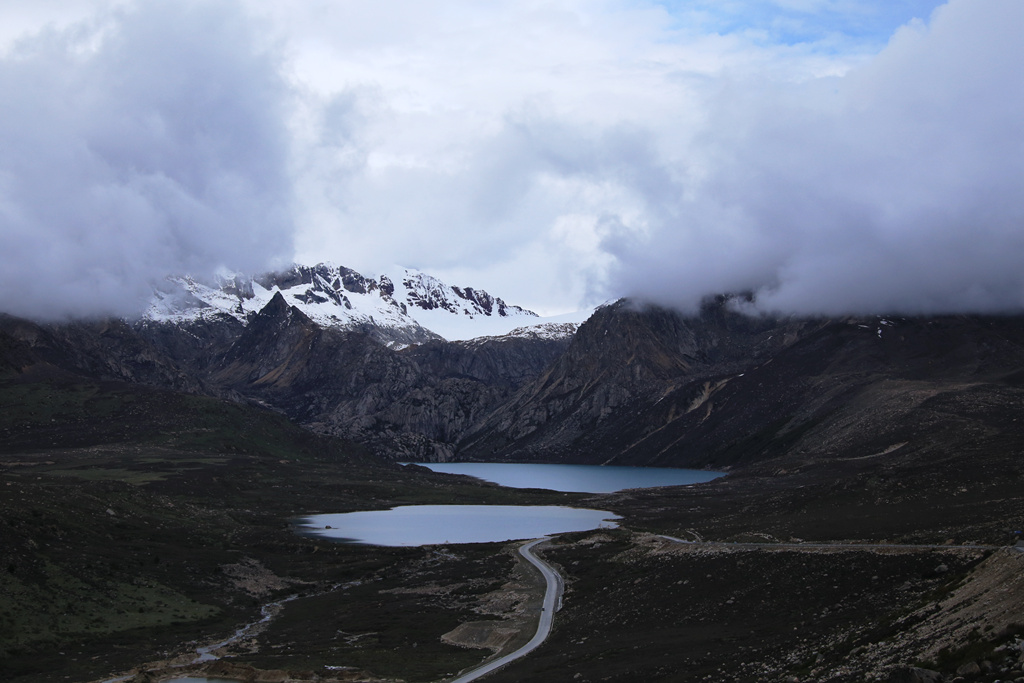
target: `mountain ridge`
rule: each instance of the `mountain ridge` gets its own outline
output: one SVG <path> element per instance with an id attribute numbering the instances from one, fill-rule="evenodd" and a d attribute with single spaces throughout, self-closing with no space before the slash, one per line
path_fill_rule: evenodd
<path id="1" fill-rule="evenodd" d="M 578 329 L 570 325 L 548 336 L 543 325 L 514 333 L 453 342 L 435 338 L 407 346 L 388 344 L 370 330 L 320 325 L 278 289 L 263 308 L 248 315 L 245 323 L 220 311 L 189 322 L 141 321 L 134 326 L 121 321 L 42 326 L 8 317 L 1 326 L 9 339 L 5 362 L 15 366 L 29 356 L 73 373 L 254 402 L 281 412 L 314 431 L 360 441 L 386 459 L 527 461 L 682 466 L 722 469 L 756 467 L 778 459 L 805 462 L 860 457 L 894 448 L 899 457 L 943 452 L 944 444 L 931 435 L 942 411 L 957 411 L 946 445 L 977 431 L 1004 443 L 1013 443 L 1011 407 L 1020 405 L 1024 360 L 1024 319 L 1019 316 L 941 316 L 926 318 L 784 318 L 744 315 L 727 296 L 713 299 L 693 316 L 622 300 L 602 307 Z M 973 404 L 993 406 L 979 414 Z"/>
<path id="2" fill-rule="evenodd" d="M 695 315 L 621 300 L 601 308 L 573 334 L 523 333 L 397 345 L 365 330 L 320 325 L 279 290 L 243 321 L 222 311 L 180 322 L 105 320 L 46 325 L 0 315 L 0 386 L 5 513 L 0 524 L 7 582 L 17 588 L 15 628 L 7 628 L 5 672 L 53 671 L 45 680 L 67 679 L 68 665 L 96 670 L 98 680 L 150 656 L 154 642 L 217 641 L 239 624 L 261 619 L 251 595 L 234 583 L 236 567 L 336 586 L 340 575 L 368 581 L 364 591 L 345 589 L 321 610 L 318 597 L 294 602 L 294 618 L 278 620 L 273 641 L 305 670 L 338 642 L 338 623 L 310 617 L 356 603 L 380 632 L 381 595 L 407 595 L 411 584 L 436 597 L 437 581 L 461 580 L 468 596 L 501 584 L 478 574 L 479 560 L 495 551 L 471 546 L 472 561 L 438 563 L 437 548 L 389 553 L 318 542 L 292 533 L 294 517 L 315 510 L 354 510 L 453 502 L 578 504 L 615 511 L 625 528 L 561 537 L 550 546 L 576 591 L 558 630 L 574 662 L 529 659 L 540 678 L 557 669 L 606 674 L 605 655 L 633 637 L 668 666 L 653 668 L 631 648 L 617 660 L 628 672 L 678 670 L 680 641 L 716 660 L 690 678 L 736 670 L 734 633 L 746 641 L 757 676 L 778 680 L 823 670 L 822 680 L 858 680 L 920 661 L 938 646 L 951 653 L 928 665 L 951 676 L 967 661 L 994 661 L 1018 635 L 1020 553 L 1011 548 L 1024 528 L 1024 316 L 790 318 L 742 315 L 727 296 L 711 300 Z M 698 486 L 654 488 L 591 496 L 515 490 L 392 463 L 406 460 L 484 460 L 695 467 L 725 471 L 728 475 Z M 112 578 L 132 586 L 155 580 L 197 600 L 187 614 L 131 591 L 100 606 L 112 623 L 108 633 L 64 631 L 69 610 L 95 619 L 94 595 L 109 592 Z M 393 614 L 394 624 L 416 624 L 416 639 L 387 641 L 377 662 L 394 661 L 396 647 L 422 647 L 421 617 L 431 608 L 418 601 Z M 679 618 L 696 604 L 704 611 L 681 635 Z M 953 592 L 974 591 L 967 622 Z M 283 661 L 277 648 L 261 664 L 278 675 Z M 38 621 L 34 601 L 51 626 L 21 641 Z M 156 620 L 173 614 L 184 621 L 177 632 Z M 431 618 L 439 641 L 452 624 Z M 227 610 L 214 623 L 202 604 Z M 503 551 L 499 577 L 508 577 L 510 556 Z M 958 631 L 935 631 L 948 618 Z M 993 575 L 991 559 L 1008 565 Z"/>
<path id="3" fill-rule="evenodd" d="M 438 339 L 452 340 L 507 334 L 514 329 L 548 323 L 534 312 L 509 304 L 481 289 L 449 285 L 434 277 L 412 269 L 400 269 L 397 273 L 370 278 L 346 267 L 328 263 L 320 263 L 312 266 L 296 264 L 285 270 L 250 276 L 229 272 L 204 282 L 188 276 L 171 276 L 155 290 L 153 299 L 141 319 L 154 323 L 189 325 L 231 318 L 243 326 L 278 294 L 320 326 L 366 332 L 383 343 L 397 347 Z"/>
<path id="4" fill-rule="evenodd" d="M 783 319 L 738 317 L 721 305 L 707 306 L 696 316 L 687 317 L 659 308 L 636 313 L 623 305 L 599 312 L 581 328 L 562 357 L 462 439 L 459 455 L 470 460 L 559 461 L 725 468 L 752 466 L 778 458 L 807 463 L 873 455 L 902 444 L 900 454 L 942 454 L 974 432 L 985 434 L 1001 451 L 1020 436 L 1012 412 L 1024 406 L 1019 380 L 1024 363 L 1024 318 L 1017 316 L 939 316 L 928 318 Z M 625 336 L 609 346 L 616 325 L 630 326 L 629 335 L 650 337 L 642 342 L 649 350 L 630 357 L 630 350 L 642 348 Z M 953 410 L 945 426 L 937 415 Z M 990 408 L 980 412 L 975 406 L 980 402 Z"/>

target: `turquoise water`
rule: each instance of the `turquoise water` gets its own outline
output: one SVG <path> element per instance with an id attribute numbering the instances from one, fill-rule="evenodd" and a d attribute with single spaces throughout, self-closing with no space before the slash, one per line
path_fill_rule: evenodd
<path id="1" fill-rule="evenodd" d="M 442 544 L 495 542 L 536 538 L 558 533 L 616 527 L 616 515 L 606 511 L 554 506 L 440 505 L 399 506 L 390 510 L 323 514 L 306 517 L 301 525 L 305 533 L 352 542 L 385 546 L 412 546 Z"/>
<path id="2" fill-rule="evenodd" d="M 414 463 L 438 472 L 468 475 L 504 486 L 516 488 L 539 488 L 566 492 L 609 493 L 625 489 L 683 485 L 706 482 L 725 475 L 721 472 L 688 469 L 609 466 L 499 463 Z"/>

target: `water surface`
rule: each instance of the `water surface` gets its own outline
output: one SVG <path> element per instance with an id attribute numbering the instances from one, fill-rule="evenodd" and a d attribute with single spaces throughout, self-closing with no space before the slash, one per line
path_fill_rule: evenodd
<path id="1" fill-rule="evenodd" d="M 707 482 L 724 475 L 724 472 L 671 468 L 545 464 L 499 463 L 414 463 L 438 472 L 470 475 L 483 480 L 514 488 L 538 488 L 567 492 L 608 493 L 626 489 L 684 485 Z"/>
<path id="2" fill-rule="evenodd" d="M 558 533 L 617 527 L 613 520 L 620 518 L 609 511 L 554 506 L 445 505 L 398 506 L 390 510 L 319 514 L 305 518 L 301 526 L 308 533 L 323 537 L 381 546 L 413 546 L 438 544 L 495 542 L 536 538 Z"/>

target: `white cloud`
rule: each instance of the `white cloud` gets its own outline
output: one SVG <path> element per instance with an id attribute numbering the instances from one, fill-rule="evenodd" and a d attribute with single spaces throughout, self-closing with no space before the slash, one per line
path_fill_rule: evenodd
<path id="1" fill-rule="evenodd" d="M 1015 258 L 1024 250 L 1024 154 L 1024 77 L 1020 69 L 1024 54 L 1018 35 L 1024 26 L 1024 6 L 1012 0 L 955 1 L 939 10 L 929 24 L 917 23 L 898 31 L 882 54 L 844 76 L 784 88 L 749 85 L 741 94 L 731 93 L 716 103 L 715 125 L 696 150 L 705 159 L 706 174 L 677 206 L 676 219 L 663 221 L 645 240 L 618 237 L 607 244 L 618 260 L 618 287 L 668 303 L 693 306 L 702 296 L 722 291 L 756 290 L 763 308 L 807 312 L 1019 310 L 1024 304 L 1024 274 Z"/>
<path id="2" fill-rule="evenodd" d="M 473 2 L 469 0 L 263 3 L 151 3 L 124 1 L 121 8 L 88 14 L 86 2 L 66 16 L 13 1 L 0 11 L 0 25 L 22 27 L 57 19 L 57 28 L 16 41 L 0 31 L 0 76 L 5 87 L 0 139 L 14 151 L 0 160 L 0 221 L 4 266 L 0 288 L 7 310 L 123 311 L 165 270 L 252 269 L 273 258 L 328 259 L 372 273 L 398 262 L 491 291 L 507 301 L 552 312 L 622 294 L 644 295 L 683 307 L 719 290 L 758 289 L 764 305 L 796 310 L 1018 306 L 1021 284 L 1009 262 L 1019 250 L 1020 125 L 1020 4 L 1014 0 L 957 0 L 886 39 L 899 24 L 928 15 L 936 0 L 873 3 L 850 0 L 700 2 L 600 0 Z M 55 286 L 27 288 L 30 272 L 44 273 Z"/>
<path id="3" fill-rule="evenodd" d="M 776 71 L 789 80 L 846 70 L 849 60 L 793 46 L 757 46 L 735 36 L 697 33 L 659 6 L 603 2 L 493 3 L 484 10 L 478 3 L 456 1 L 430 4 L 394 1 L 369 6 L 354 4 L 305 5 L 305 12 L 275 8 L 274 22 L 305 38 L 296 42 L 295 73 L 313 93 L 369 92 L 359 131 L 339 158 L 361 159 L 363 165 L 305 178 L 309 185 L 332 189 L 307 195 L 307 218 L 299 232 L 298 254 L 307 261 L 323 253 L 357 268 L 378 269 L 397 261 L 435 272 L 456 268 L 479 281 L 505 272 L 497 293 L 518 303 L 548 309 L 568 309 L 578 305 L 610 261 L 595 242 L 583 250 L 565 245 L 556 238 L 565 216 L 585 217 L 593 226 L 621 213 L 635 229 L 661 211 L 659 194 L 675 192 L 671 176 L 693 172 L 687 167 L 690 138 L 708 114 L 702 102 L 721 75 Z M 528 272 L 507 267 L 530 253 Z"/>
<path id="4" fill-rule="evenodd" d="M 7 312 L 38 317 L 121 314 L 137 310 L 150 292 L 150 283 L 172 272 L 209 272 L 226 263 L 238 268 L 259 268 L 280 257 L 290 261 L 292 233 L 286 121 L 289 90 L 279 74 L 279 57 L 252 32 L 248 21 L 230 4 L 153 3 L 101 13 L 88 23 L 48 29 L 17 42 L 0 62 L 0 244 L 0 304 Z"/>

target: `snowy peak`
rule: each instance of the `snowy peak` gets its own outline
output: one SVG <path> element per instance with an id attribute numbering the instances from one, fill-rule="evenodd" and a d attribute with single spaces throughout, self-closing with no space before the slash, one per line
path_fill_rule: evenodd
<path id="1" fill-rule="evenodd" d="M 250 277 L 235 273 L 218 276 L 211 282 L 201 282 L 191 277 L 171 277 L 157 293 L 145 317 L 158 322 L 181 323 L 230 316 L 245 325 L 276 298 L 280 303 L 297 309 L 320 327 L 364 331 L 388 345 L 406 345 L 440 338 L 407 314 L 406 307 L 391 296 L 394 290 L 390 280 L 374 281 L 348 268 L 322 263 L 314 266 L 296 265 L 287 270 Z"/>
<path id="2" fill-rule="evenodd" d="M 386 287 L 381 288 L 376 281 L 364 277 L 351 269 L 325 264 L 313 266 L 297 265 L 282 273 L 269 273 L 258 276 L 252 280 L 267 291 L 276 290 L 289 293 L 301 303 L 309 305 L 326 304 L 330 302 L 350 310 L 355 309 L 347 294 L 362 295 L 375 294 L 390 304 L 394 303 L 390 298 L 394 288 L 388 282 Z"/>
<path id="3" fill-rule="evenodd" d="M 531 311 L 512 305 L 479 289 L 451 286 L 432 276 L 410 269 L 371 279 L 349 268 L 328 263 L 313 265 L 296 265 L 285 271 L 266 273 L 251 277 L 236 273 L 223 274 L 206 283 L 187 276 L 169 278 L 156 293 L 144 317 L 157 322 L 182 323 L 228 316 L 246 325 L 276 297 L 281 304 L 296 308 L 320 327 L 363 331 L 391 346 L 402 346 L 441 338 L 453 340 L 505 334 L 514 329 L 546 322 Z"/>
<path id="4" fill-rule="evenodd" d="M 537 314 L 517 306 L 509 306 L 502 299 L 493 297 L 485 291 L 448 285 L 434 277 L 412 270 L 406 269 L 401 280 L 408 304 L 425 311 L 444 310 L 456 315 L 514 317 L 514 316 L 537 317 Z"/>

